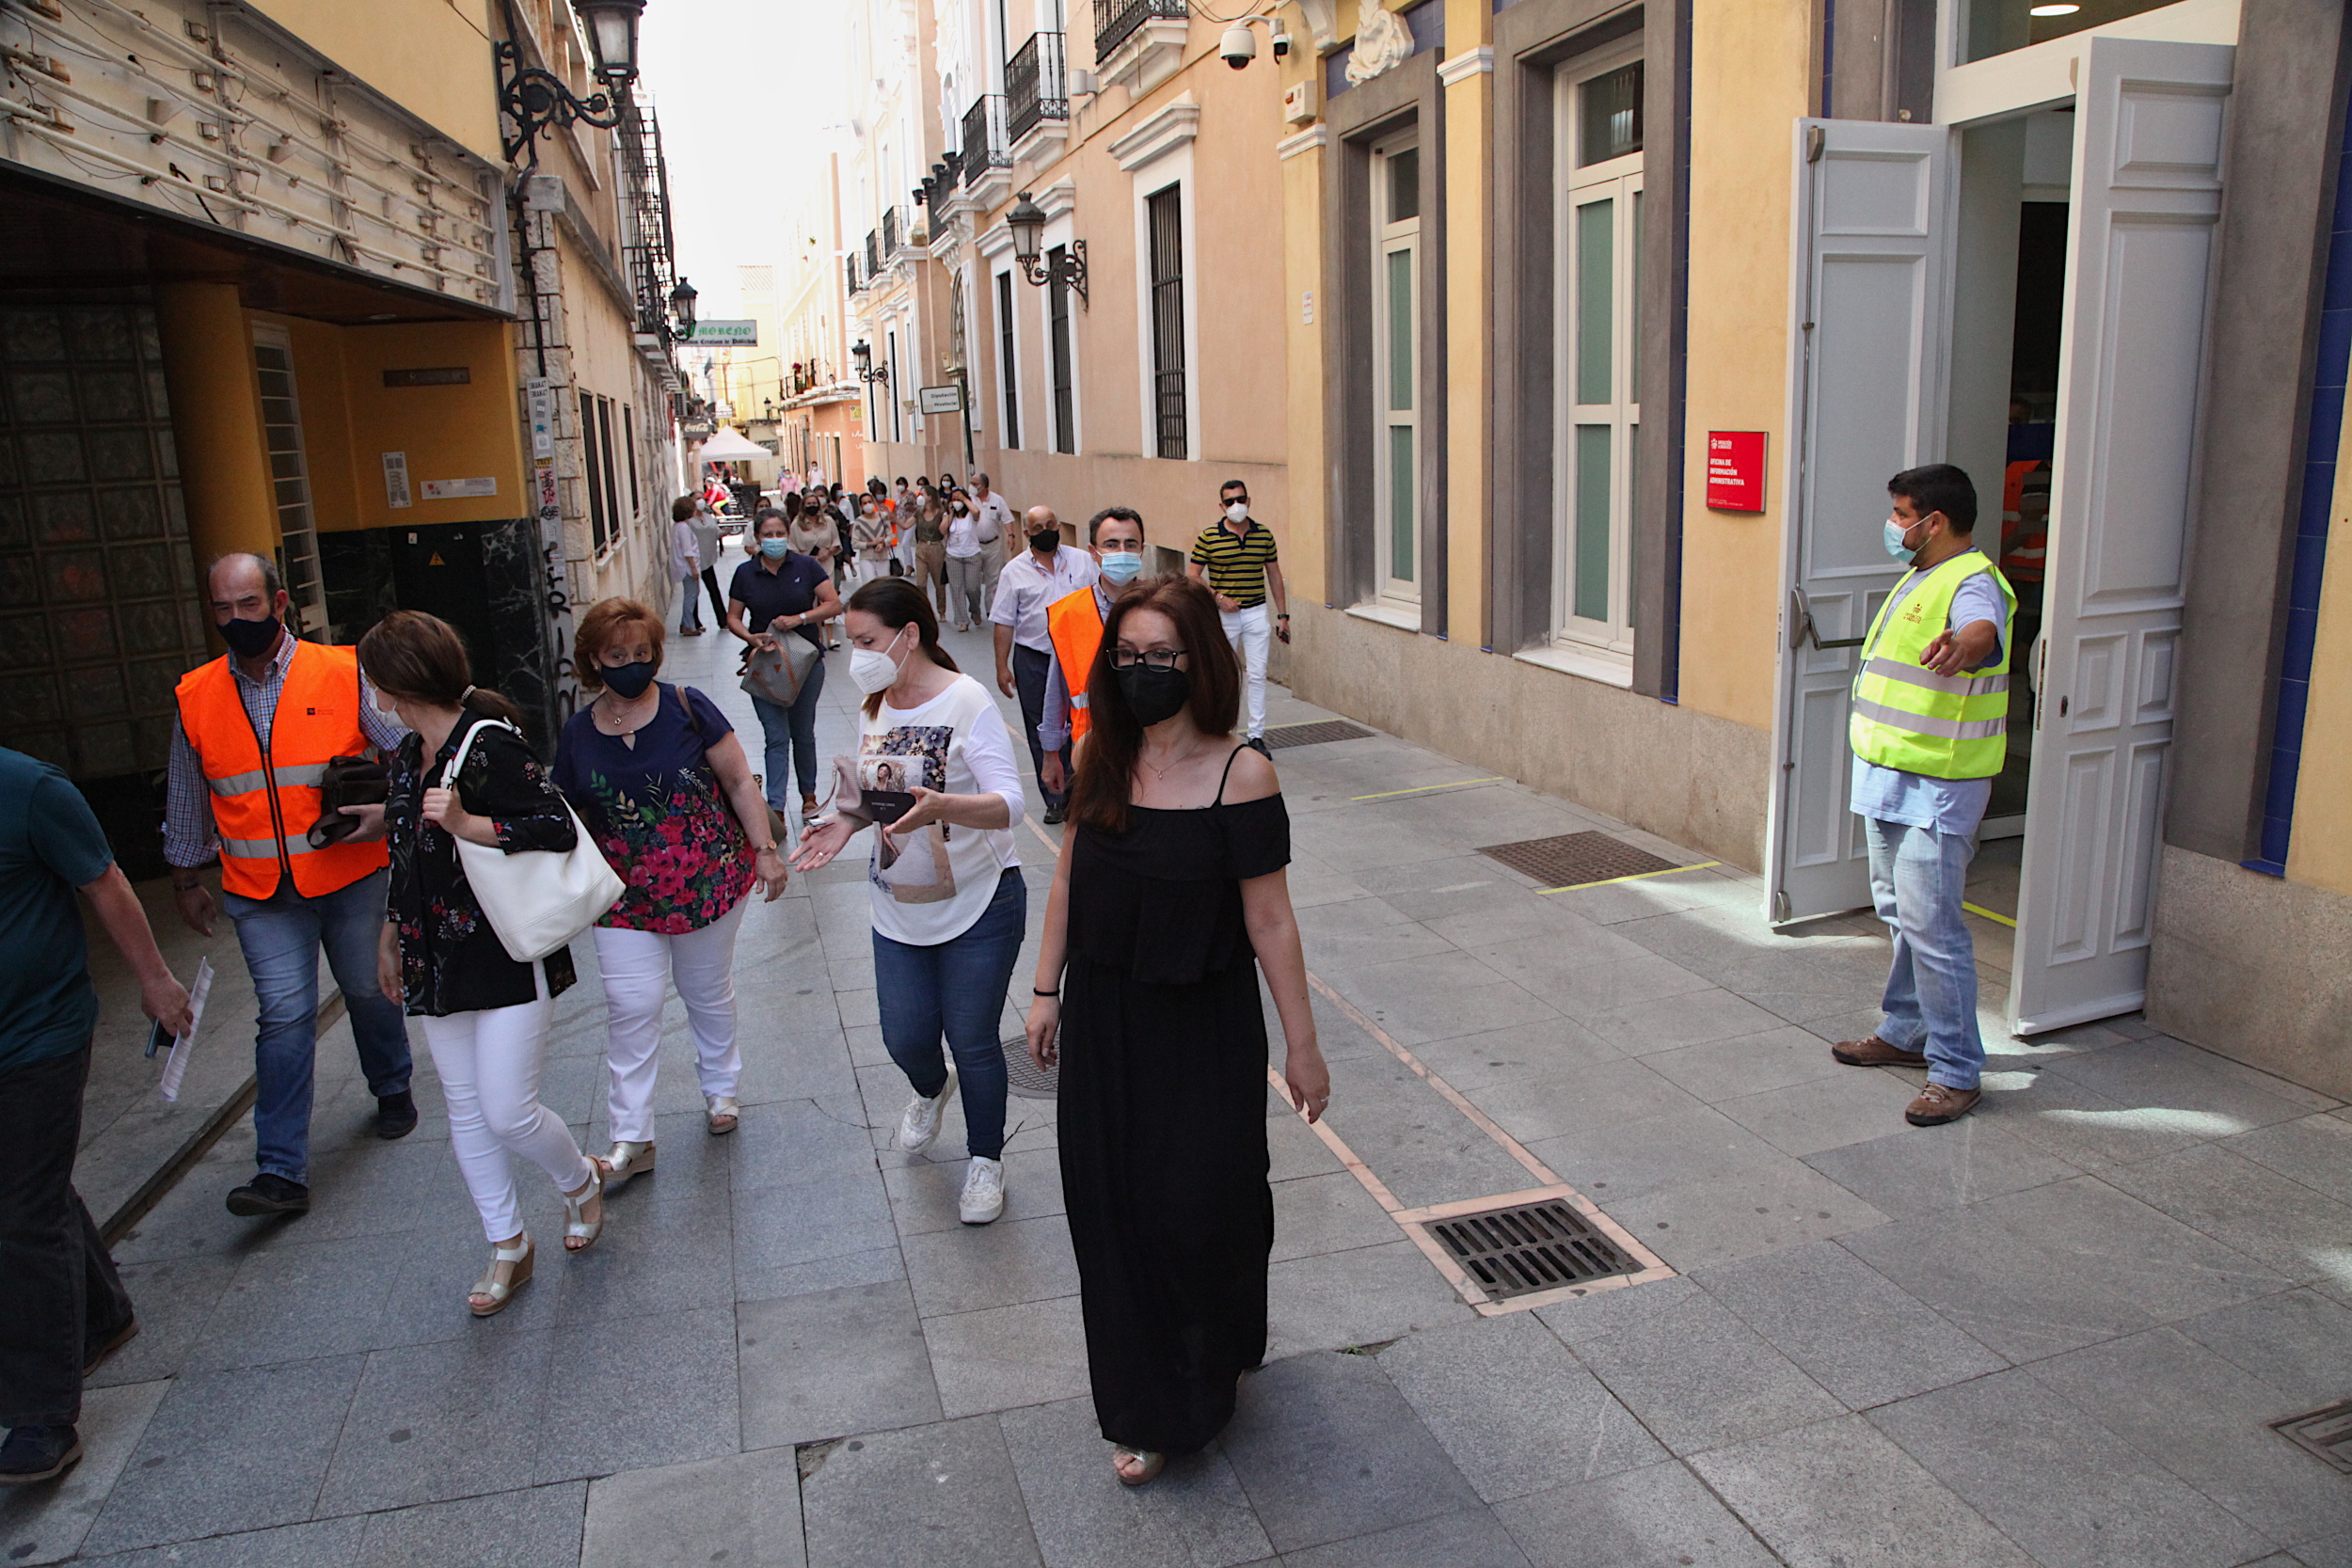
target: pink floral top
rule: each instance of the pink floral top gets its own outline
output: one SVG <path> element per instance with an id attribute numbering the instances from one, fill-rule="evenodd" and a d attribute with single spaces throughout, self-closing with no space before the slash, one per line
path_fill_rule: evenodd
<path id="1" fill-rule="evenodd" d="M 596 925 L 680 936 L 708 926 L 733 910 L 750 890 L 755 877 L 751 843 L 724 798 L 707 755 L 707 746 L 732 732 L 732 726 L 707 697 L 695 689 L 664 685 L 655 715 L 628 740 L 600 732 L 585 707 L 566 721 L 559 741 L 553 777 L 626 886 L 621 899 Z"/>

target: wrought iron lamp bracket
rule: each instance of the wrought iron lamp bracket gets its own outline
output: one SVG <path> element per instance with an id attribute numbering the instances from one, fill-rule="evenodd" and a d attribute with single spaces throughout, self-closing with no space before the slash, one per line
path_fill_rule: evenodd
<path id="1" fill-rule="evenodd" d="M 1041 287 L 1057 281 L 1073 290 L 1080 299 L 1082 309 L 1090 309 L 1088 295 L 1087 245 L 1083 238 L 1071 241 L 1063 255 L 1056 261 L 1041 256 L 1018 257 L 1026 279 L 1031 285 Z"/>
<path id="2" fill-rule="evenodd" d="M 503 154 L 510 166 L 528 153 L 521 166 L 526 170 L 535 170 L 538 164 L 537 137 L 544 128 L 584 123 L 598 129 L 614 129 L 621 121 L 623 109 L 607 91 L 596 91 L 584 101 L 575 95 L 561 78 L 543 68 L 522 65 L 518 47 L 513 40 L 498 40 L 493 47 L 500 72 L 500 106 L 501 114 L 515 125 L 514 133 L 501 136 Z"/>

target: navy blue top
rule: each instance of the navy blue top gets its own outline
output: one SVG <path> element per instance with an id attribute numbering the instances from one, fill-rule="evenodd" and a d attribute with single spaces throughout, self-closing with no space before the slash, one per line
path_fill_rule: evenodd
<path id="1" fill-rule="evenodd" d="M 832 580 L 828 570 L 814 556 L 790 551 L 772 565 L 760 558 L 739 564 L 730 588 L 730 597 L 744 603 L 747 630 L 762 632 L 777 618 L 806 612 L 815 607 L 818 588 Z M 794 629 L 814 645 L 822 646 L 817 626 L 805 626 Z"/>
<path id="2" fill-rule="evenodd" d="M 748 892 L 755 876 L 750 845 L 707 757 L 707 749 L 732 732 L 732 725 L 707 695 L 695 689 L 663 684 L 655 712 L 629 740 L 601 733 L 586 706 L 575 713 L 561 731 L 553 776 L 626 885 L 621 898 L 596 925 L 680 936 L 701 928 L 730 912 Z"/>
<path id="3" fill-rule="evenodd" d="M 82 794 L 58 768 L 19 752 L 0 747 L 0 1073 L 72 1053 L 88 1044 L 99 1013 L 98 996 L 88 975 L 86 938 L 75 890 L 99 879 L 115 861 L 105 835 Z"/>

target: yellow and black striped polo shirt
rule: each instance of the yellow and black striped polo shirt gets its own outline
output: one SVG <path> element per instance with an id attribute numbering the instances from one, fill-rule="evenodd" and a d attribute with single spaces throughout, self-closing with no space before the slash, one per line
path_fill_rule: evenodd
<path id="1" fill-rule="evenodd" d="M 1278 560 L 1277 545 L 1269 530 L 1252 518 L 1245 533 L 1236 537 L 1221 520 L 1202 531 L 1197 538 L 1188 560 L 1204 567 L 1207 582 L 1214 591 L 1233 600 L 1238 607 L 1246 609 L 1265 603 L 1267 596 L 1266 566 Z"/>

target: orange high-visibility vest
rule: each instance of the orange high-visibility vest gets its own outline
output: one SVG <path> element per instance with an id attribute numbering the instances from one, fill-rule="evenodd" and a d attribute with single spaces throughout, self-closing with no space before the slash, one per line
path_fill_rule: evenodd
<path id="1" fill-rule="evenodd" d="M 2041 582 L 2043 578 L 2047 545 L 2046 489 L 2043 494 L 2043 518 L 2028 529 L 2023 515 L 2026 479 L 2047 466 L 2036 459 L 2010 463 L 2006 467 L 2002 545 L 1998 565 L 2003 576 L 2011 581 Z"/>
<path id="2" fill-rule="evenodd" d="M 1061 668 L 1069 697 L 1072 743 L 1084 736 L 1090 728 L 1088 686 L 1102 641 L 1105 622 L 1091 586 L 1071 593 L 1049 607 L 1047 613 L 1049 637 Z"/>
<path id="3" fill-rule="evenodd" d="M 349 885 L 389 863 L 388 848 L 382 840 L 312 847 L 306 835 L 321 813 L 321 786 L 326 763 L 338 755 L 358 755 L 373 748 L 360 721 L 361 691 L 356 649 L 298 641 L 279 692 L 267 748 L 262 746 L 242 703 L 228 655 L 186 673 L 177 687 L 181 724 L 202 767 L 219 835 L 223 890 L 260 900 L 272 896 L 288 872 L 302 896 L 318 897 Z"/>

